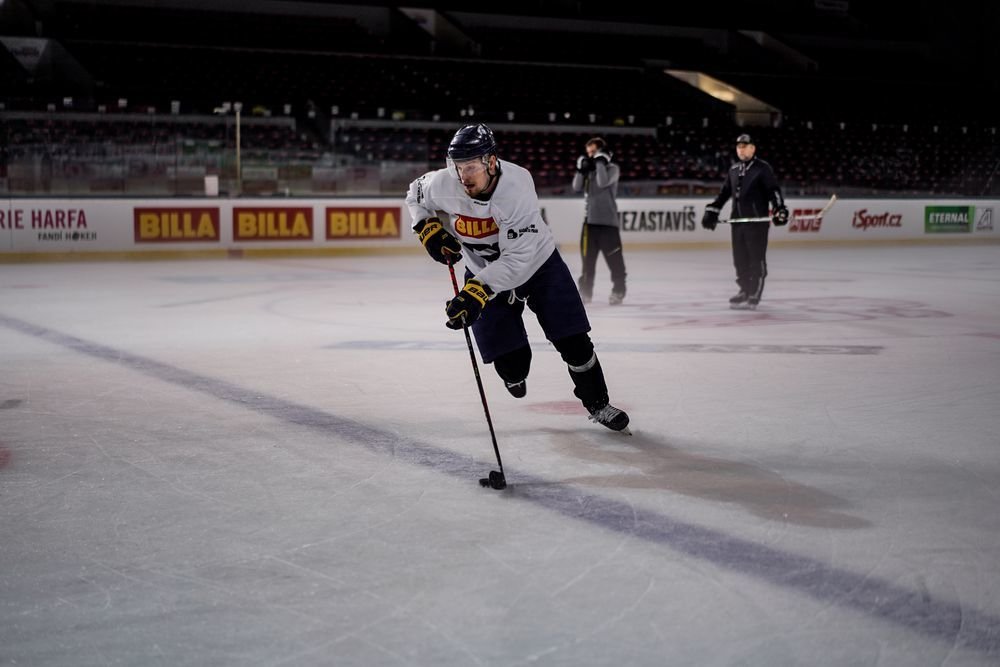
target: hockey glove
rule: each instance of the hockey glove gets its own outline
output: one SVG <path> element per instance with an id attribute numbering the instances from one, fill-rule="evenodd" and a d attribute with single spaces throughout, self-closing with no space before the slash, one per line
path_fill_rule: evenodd
<path id="1" fill-rule="evenodd" d="M 460 293 L 446 304 L 446 313 L 449 319 L 446 323 L 447 328 L 458 330 L 470 325 L 478 319 L 492 291 L 489 287 L 475 278 L 471 278 L 466 283 Z"/>
<path id="2" fill-rule="evenodd" d="M 578 172 L 587 173 L 594 170 L 594 163 L 593 159 L 585 155 L 583 155 L 578 158 L 576 167 Z"/>
<path id="3" fill-rule="evenodd" d="M 702 227 L 708 230 L 714 230 L 717 225 L 719 217 L 718 212 L 710 209 L 706 209 L 701 222 Z"/>
<path id="4" fill-rule="evenodd" d="M 595 163 L 600 162 L 604 164 L 605 166 L 609 164 L 612 156 L 610 152 L 601 151 L 594 155 L 593 159 Z"/>
<path id="5" fill-rule="evenodd" d="M 774 210 L 772 218 L 773 225 L 782 226 L 787 224 L 789 219 L 789 210 L 783 205 Z"/>
<path id="6" fill-rule="evenodd" d="M 430 217 L 417 223 L 413 228 L 423 245 L 431 257 L 437 262 L 448 265 L 454 264 L 462 258 L 460 253 L 462 249 L 461 243 L 453 236 L 444 230 L 438 218 Z"/>

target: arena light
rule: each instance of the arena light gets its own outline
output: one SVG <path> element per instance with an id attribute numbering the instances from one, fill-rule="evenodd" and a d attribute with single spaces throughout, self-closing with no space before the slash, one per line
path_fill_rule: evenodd
<path id="1" fill-rule="evenodd" d="M 736 107 L 737 117 L 745 123 L 760 124 L 763 120 L 771 118 L 774 114 L 779 113 L 779 109 L 757 98 L 730 84 L 701 72 L 688 70 L 664 69 L 666 74 L 685 83 L 714 98 Z"/>

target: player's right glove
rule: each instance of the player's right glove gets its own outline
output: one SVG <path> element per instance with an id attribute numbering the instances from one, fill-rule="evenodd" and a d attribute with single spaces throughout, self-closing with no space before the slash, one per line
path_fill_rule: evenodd
<path id="1" fill-rule="evenodd" d="M 711 209 L 706 209 L 701 222 L 702 227 L 709 230 L 714 230 L 717 225 L 719 217 L 718 212 Z"/>
<path id="2" fill-rule="evenodd" d="M 417 223 L 413 228 L 423 245 L 431 257 L 437 262 L 448 265 L 454 264 L 462 258 L 461 253 L 462 247 L 460 242 L 452 235 L 445 231 L 437 217 L 431 217 Z"/>
<path id="3" fill-rule="evenodd" d="M 595 170 L 594 160 L 586 155 L 582 155 L 578 158 L 576 167 L 578 172 L 585 173 Z"/>

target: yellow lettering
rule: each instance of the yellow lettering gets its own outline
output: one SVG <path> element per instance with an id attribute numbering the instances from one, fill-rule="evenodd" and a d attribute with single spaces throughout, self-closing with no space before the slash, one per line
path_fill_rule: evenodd
<path id="1" fill-rule="evenodd" d="M 154 239 L 159 237 L 159 216 L 154 213 L 142 213 L 139 217 L 139 232 L 140 238 L 147 239 Z"/>
<path id="2" fill-rule="evenodd" d="M 273 237 L 282 236 L 283 222 L 283 215 L 276 220 L 274 212 L 259 212 L 260 227 L 262 231 L 262 236 Z"/>
<path id="3" fill-rule="evenodd" d="M 198 224 L 197 237 L 203 237 L 214 238 L 215 234 L 215 229 L 212 223 L 211 216 L 207 213 L 202 213 Z M 190 221 L 190 217 L 188 214 L 186 217 L 188 221 Z"/>
<path id="4" fill-rule="evenodd" d="M 237 236 L 240 238 L 255 237 L 257 232 L 257 224 L 255 215 L 251 212 L 241 211 L 237 217 Z"/>
<path id="5" fill-rule="evenodd" d="M 334 211 L 329 213 L 329 236 L 336 237 L 347 236 L 349 228 L 348 216 L 346 213 L 338 211 Z"/>
<path id="6" fill-rule="evenodd" d="M 298 212 L 294 218 L 290 235 L 293 236 L 310 237 L 310 231 L 305 216 L 302 212 Z"/>
<path id="7" fill-rule="evenodd" d="M 383 218 L 382 225 L 381 236 L 391 237 L 395 237 L 399 235 L 399 226 L 395 215 L 391 211 L 386 213 L 385 217 Z"/>

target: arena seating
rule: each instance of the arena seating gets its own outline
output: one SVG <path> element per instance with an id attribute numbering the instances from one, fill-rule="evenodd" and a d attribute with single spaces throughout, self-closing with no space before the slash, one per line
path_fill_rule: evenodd
<path id="1" fill-rule="evenodd" d="M 665 74 L 667 66 L 726 72 L 728 79 L 781 108 L 766 126 L 750 128 L 758 142 L 759 154 L 770 161 L 790 192 L 824 187 L 867 194 L 978 194 L 1000 182 L 995 176 L 1000 155 L 995 121 L 955 104 L 913 104 L 927 78 L 941 83 L 934 94 L 957 99 L 969 77 L 920 76 L 934 66 L 900 22 L 886 21 L 864 38 L 898 38 L 898 48 L 880 51 L 877 63 L 810 36 L 830 27 L 807 12 L 765 25 L 755 25 L 753 11 L 741 16 L 749 28 L 770 29 L 823 66 L 803 73 L 741 31 L 726 32 L 722 45 L 682 31 L 666 39 L 653 34 L 590 33 L 596 22 L 555 29 L 542 20 L 531 27 L 476 20 L 465 6 L 445 7 L 447 17 L 476 43 L 475 53 L 451 54 L 393 6 L 371 6 L 389 20 L 375 31 L 360 14 L 274 15 L 178 7 L 66 2 L 46 18 L 45 33 L 58 41 L 90 77 L 88 88 L 60 90 L 59 84 L 26 76 L 10 55 L 0 52 L 0 112 L 33 111 L 27 117 L 0 117 L 0 170 L 32 153 L 63 159 L 118 152 L 159 154 L 193 145 L 219 151 L 233 143 L 231 121 L 205 120 L 224 102 L 242 101 L 245 117 L 274 121 L 243 124 L 244 155 L 264 162 L 290 156 L 298 163 L 371 165 L 401 164 L 416 170 L 441 165 L 448 136 L 462 123 L 484 121 L 498 127 L 503 156 L 531 168 L 539 188 L 565 192 L 585 138 L 604 134 L 614 149 L 625 182 L 718 183 L 731 161 L 737 127 L 732 107 Z M 684 7 L 673 20 L 706 21 L 705 14 Z M 832 29 L 858 31 L 860 23 L 848 21 Z M 529 10 L 533 3 L 515 3 L 511 8 Z M 666 12 L 650 21 L 670 21 Z"/>
<path id="2" fill-rule="evenodd" d="M 663 128 L 656 134 L 614 134 L 614 127 L 603 133 L 622 168 L 622 181 L 698 181 L 718 183 L 734 159 L 734 136 L 746 129 L 754 134 L 760 156 L 771 162 L 788 190 L 805 192 L 817 186 L 869 194 L 980 194 L 1000 153 L 995 128 L 979 125 L 962 127 L 851 125 L 803 122 L 777 128 L 739 128 L 731 124 L 707 127 L 679 126 Z M 577 155 L 581 154 L 585 140 L 600 132 L 569 132 L 557 130 L 507 131 L 497 126 L 502 156 L 531 169 L 539 187 L 554 188 L 570 184 Z M 369 161 L 390 160 L 424 162 L 432 166 L 442 164 L 451 130 L 353 127 L 348 124 L 336 133 L 335 150 Z"/>

